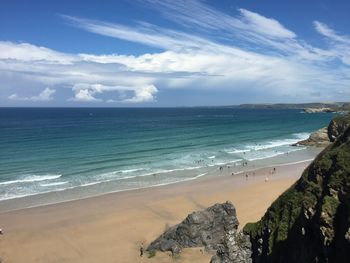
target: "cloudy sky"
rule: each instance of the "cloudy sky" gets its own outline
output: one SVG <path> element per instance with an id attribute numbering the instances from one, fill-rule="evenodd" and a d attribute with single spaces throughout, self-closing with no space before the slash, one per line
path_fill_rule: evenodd
<path id="1" fill-rule="evenodd" d="M 80 1 L 37 1 L 2 0 L 0 7 L 0 106 L 34 106 L 105 107 L 226 105 L 244 103 L 303 102 L 320 101 L 350 101 L 350 2 L 346 0 L 283 1 L 279 0 L 212 0 L 202 1 L 190 0 Z"/>

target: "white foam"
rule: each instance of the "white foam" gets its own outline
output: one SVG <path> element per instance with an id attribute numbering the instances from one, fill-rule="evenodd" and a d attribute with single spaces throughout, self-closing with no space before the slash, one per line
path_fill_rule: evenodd
<path id="1" fill-rule="evenodd" d="M 266 159 L 278 156 L 286 153 L 282 152 L 276 152 L 272 154 L 259 157 L 251 158 L 247 158 L 248 161 L 254 161 L 264 159 Z"/>
<path id="2" fill-rule="evenodd" d="M 198 174 L 198 175 L 193 178 L 196 179 L 206 175 L 208 173 L 201 173 L 203 174 Z"/>
<path id="3" fill-rule="evenodd" d="M 134 168 L 136 169 L 131 169 L 119 171 L 122 173 L 130 173 L 139 171 L 144 170 L 146 169 L 140 168 Z"/>
<path id="4" fill-rule="evenodd" d="M 213 156 L 209 156 L 208 159 L 213 159 L 217 156 L 214 155 Z"/>
<path id="5" fill-rule="evenodd" d="M 283 146 L 288 146 L 293 144 L 301 140 L 307 139 L 308 138 L 310 134 L 308 133 L 297 133 L 293 134 L 293 138 L 281 139 L 269 141 L 269 142 L 256 145 L 250 145 L 246 146 L 247 149 L 256 151 L 268 149 L 275 148 Z"/>
<path id="6" fill-rule="evenodd" d="M 63 175 L 32 175 L 24 177 L 22 179 L 12 180 L 10 181 L 0 182 L 0 185 L 6 185 L 20 183 L 28 183 L 41 181 L 52 180 L 60 178 Z"/>
<path id="7" fill-rule="evenodd" d="M 43 183 L 39 185 L 45 187 L 56 186 L 63 185 L 69 183 L 66 181 L 62 182 L 58 182 L 50 183 Z"/>
<path id="8" fill-rule="evenodd" d="M 239 153 L 248 152 L 251 150 L 247 149 L 241 149 L 237 150 L 239 149 L 235 149 L 232 151 L 227 151 L 227 153 L 232 154 Z"/>

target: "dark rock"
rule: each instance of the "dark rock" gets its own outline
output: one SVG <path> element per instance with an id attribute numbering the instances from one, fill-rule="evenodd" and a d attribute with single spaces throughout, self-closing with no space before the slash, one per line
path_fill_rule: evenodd
<path id="1" fill-rule="evenodd" d="M 256 223 L 249 223 L 244 228 L 244 233 L 249 235 L 252 245 L 253 261 L 258 263 L 273 262 L 282 263 L 303 262 L 349 262 L 350 255 L 350 132 L 349 127 L 336 141 L 325 149 L 304 172 L 301 178 L 289 189 L 278 198 L 269 208 L 261 220 Z"/>
<path id="2" fill-rule="evenodd" d="M 179 254 L 182 248 L 199 247 L 205 247 L 205 249 L 213 251 L 220 249 L 225 256 L 217 258 L 214 262 L 250 262 L 248 261 L 236 261 L 250 258 L 250 243 L 246 236 L 245 236 L 237 230 L 239 223 L 236 216 L 236 211 L 232 203 L 227 202 L 222 204 L 216 204 L 202 211 L 194 212 L 188 215 L 184 221 L 179 224 L 174 226 L 169 229 L 149 245 L 147 251 L 161 250 L 162 251 L 170 251 L 174 254 Z M 226 261 L 217 261 L 222 259 Z M 232 261 L 227 261 L 229 258 Z"/>
<path id="3" fill-rule="evenodd" d="M 209 263 L 252 263 L 251 252 L 251 245 L 250 241 L 249 236 L 243 234 L 243 233 L 236 230 L 228 231 L 225 236 L 224 243 L 220 245 L 215 256 L 214 255 Z"/>
<path id="4" fill-rule="evenodd" d="M 336 138 L 338 138 L 350 125 L 350 114 L 345 114 L 347 115 L 340 115 L 332 119 L 327 129 L 329 140 L 332 142 L 334 142 Z"/>

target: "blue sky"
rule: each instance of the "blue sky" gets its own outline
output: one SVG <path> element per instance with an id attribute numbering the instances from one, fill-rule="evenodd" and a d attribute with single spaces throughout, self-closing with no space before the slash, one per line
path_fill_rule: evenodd
<path id="1" fill-rule="evenodd" d="M 198 1 L 181 0 L 175 1 L 160 0 L 130 1 L 28 1 L 2 0 L 0 11 L 0 106 L 82 106 L 100 107 L 225 105 L 245 103 L 301 102 L 322 101 L 350 101 L 350 2 L 345 0 L 327 1 L 250 1 L 246 0 Z"/>

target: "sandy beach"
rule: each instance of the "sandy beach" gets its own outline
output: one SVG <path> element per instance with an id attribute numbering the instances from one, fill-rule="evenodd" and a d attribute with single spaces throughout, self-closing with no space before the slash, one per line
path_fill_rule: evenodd
<path id="1" fill-rule="evenodd" d="M 102 196 L 38 207 L 19 210 L 0 214 L 0 227 L 4 230 L 4 235 L 0 236 L 0 256 L 3 262 L 43 262 L 47 263 L 52 262 L 172 262 L 176 260 L 166 253 L 159 253 L 153 258 L 139 257 L 139 246 L 143 242 L 145 247 L 168 227 L 181 222 L 191 211 L 203 209 L 218 202 L 232 201 L 236 208 L 241 228 L 247 223 L 259 220 L 269 205 L 285 190 L 295 182 L 310 161 L 300 163 L 278 166 L 275 174 L 271 175 L 272 167 L 259 169 L 252 173 L 246 178 L 245 173 L 232 176 L 227 168 L 216 176 L 206 177 L 191 181 L 164 186 L 107 194 Z M 175 262 L 209 262 L 212 255 L 206 253 L 202 254 L 199 249 L 186 249 Z M 265 177 L 269 175 L 269 181 L 265 182 Z"/>

